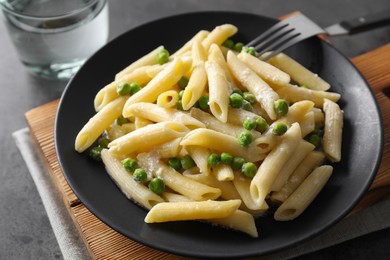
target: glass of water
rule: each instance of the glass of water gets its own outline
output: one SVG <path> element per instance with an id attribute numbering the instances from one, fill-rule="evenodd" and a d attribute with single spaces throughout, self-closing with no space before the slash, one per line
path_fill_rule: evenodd
<path id="1" fill-rule="evenodd" d="M 16 48 L 20 59 L 29 71 L 36 75 L 50 79 L 69 79 L 90 56 L 106 43 L 108 36 L 108 4 L 106 0 L 0 0 L 4 21 L 12 41 Z"/>

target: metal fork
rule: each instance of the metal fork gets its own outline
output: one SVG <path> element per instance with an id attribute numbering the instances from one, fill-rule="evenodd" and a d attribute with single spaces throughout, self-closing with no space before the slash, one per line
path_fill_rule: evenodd
<path id="1" fill-rule="evenodd" d="M 260 35 L 244 46 L 247 47 L 253 47 L 258 54 L 258 55 L 262 60 L 266 60 L 281 52 L 287 48 L 314 35 L 325 33 L 324 29 L 323 29 L 314 22 L 301 13 L 298 13 L 285 19 L 277 23 Z M 261 56 L 267 53 L 264 57 Z"/>

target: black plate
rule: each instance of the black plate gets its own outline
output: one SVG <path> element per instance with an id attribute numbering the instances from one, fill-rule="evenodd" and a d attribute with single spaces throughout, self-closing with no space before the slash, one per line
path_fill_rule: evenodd
<path id="1" fill-rule="evenodd" d="M 273 24 L 276 20 L 252 14 L 225 12 L 202 12 L 169 17 L 140 26 L 122 35 L 105 46 L 86 63 L 69 83 L 62 97 L 56 119 L 55 136 L 56 147 L 60 163 L 66 179 L 77 196 L 92 213 L 115 230 L 136 241 L 161 250 L 183 255 L 199 257 L 246 257 L 271 253 L 288 247 L 313 237 L 331 226 L 346 215 L 359 200 L 374 178 L 380 161 L 383 145 L 383 135 L 381 118 L 376 101 L 365 80 L 351 63 L 332 46 L 316 38 L 309 39 L 289 49 L 287 53 L 331 83 L 332 90 L 343 95 L 340 104 L 345 114 L 345 123 L 343 135 L 343 155 L 342 162 L 334 165 L 335 169 L 330 181 L 311 206 L 298 219 L 288 222 L 275 222 L 271 215 L 256 220 L 260 238 L 254 239 L 242 233 L 225 230 L 201 223 L 193 222 L 184 222 L 157 224 L 144 224 L 146 211 L 127 200 L 105 172 L 103 165 L 87 158 L 86 154 L 79 155 L 74 149 L 74 140 L 80 129 L 94 113 L 93 100 L 98 90 L 113 80 L 115 74 L 127 65 L 149 51 L 162 44 L 169 50 L 174 51 L 201 29 L 211 30 L 217 25 L 225 23 L 235 24 L 239 29 L 236 39 L 247 42 Z"/>

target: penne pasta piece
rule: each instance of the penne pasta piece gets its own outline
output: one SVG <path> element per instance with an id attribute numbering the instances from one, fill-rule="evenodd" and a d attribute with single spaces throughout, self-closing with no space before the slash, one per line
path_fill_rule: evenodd
<path id="1" fill-rule="evenodd" d="M 303 66 L 295 60 L 283 53 L 276 55 L 268 60 L 269 63 L 290 75 L 293 80 L 301 85 L 302 85 L 314 90 L 325 91 L 330 88 L 330 84 L 325 81 L 316 74 L 315 74 Z"/>
<path id="2" fill-rule="evenodd" d="M 232 169 L 231 166 L 221 163 L 220 164 L 215 167 L 214 167 L 212 171 L 218 181 L 232 181 L 234 178 L 234 174 Z"/>
<path id="3" fill-rule="evenodd" d="M 119 79 L 116 80 L 107 85 L 99 91 L 95 97 L 94 102 L 94 106 L 96 111 L 100 111 L 103 107 L 113 100 L 120 96 L 119 95 L 116 90 L 118 85 L 123 82 L 130 84 L 134 82 L 139 83 L 137 84 L 143 85 L 147 83 L 155 76 L 165 68 L 167 64 L 162 65 L 155 65 L 142 67 L 137 69 L 131 73 L 125 75 Z"/>
<path id="4" fill-rule="evenodd" d="M 183 195 L 195 201 L 202 201 L 216 199 L 221 195 L 221 190 L 206 185 L 195 181 L 182 175 L 166 164 L 160 161 L 158 157 L 149 153 L 142 153 L 138 154 L 137 158 L 139 166 L 148 172 L 164 180 L 165 185 L 178 193 Z"/>
<path id="5" fill-rule="evenodd" d="M 161 196 L 165 201 L 170 202 L 188 202 L 192 201 L 192 200 L 180 194 L 169 192 L 163 192 Z"/>
<path id="6" fill-rule="evenodd" d="M 125 195 L 129 199 L 146 208 L 150 209 L 154 206 L 159 203 L 164 202 L 164 199 L 159 196 L 148 189 L 145 185 L 137 183 L 133 178 L 131 174 L 123 167 L 121 162 L 111 156 L 107 149 L 103 149 L 101 153 L 101 157 L 107 171 L 109 175 L 119 188 Z"/>
<path id="7" fill-rule="evenodd" d="M 274 102 L 279 99 L 278 95 L 273 89 L 252 70 L 240 60 L 237 57 L 233 52 L 229 51 L 227 55 L 227 62 L 230 69 L 235 78 L 256 97 L 256 99 L 262 106 L 267 113 L 268 116 L 274 121 L 277 117 L 274 108 Z"/>
<path id="8" fill-rule="evenodd" d="M 265 155 L 260 152 L 260 149 L 250 144 L 249 147 L 242 147 L 238 144 L 237 139 L 229 135 L 224 134 L 208 129 L 200 128 L 192 131 L 186 135 L 183 139 L 181 143 L 182 146 L 191 146 L 196 145 L 201 146 L 207 148 L 216 150 L 220 152 L 227 152 L 235 156 L 243 157 L 246 161 L 250 161 L 255 162 L 260 161 L 264 159 Z"/>
<path id="9" fill-rule="evenodd" d="M 115 78 L 116 80 L 119 79 L 125 75 L 132 72 L 132 71 L 143 66 L 157 64 L 157 55 L 160 51 L 164 49 L 164 46 L 160 46 L 158 47 L 142 57 L 134 62 L 118 73 L 116 74 Z"/>
<path id="10" fill-rule="evenodd" d="M 329 179 L 333 171 L 333 167 L 328 165 L 324 165 L 315 169 L 303 182 L 283 203 L 279 206 L 274 215 L 274 219 L 279 221 L 283 221 L 292 220 L 299 216 L 313 201 L 323 188 Z"/>
<path id="11" fill-rule="evenodd" d="M 325 120 L 325 116 L 322 110 L 318 108 L 313 108 L 312 110 L 314 114 L 314 120 L 316 125 L 321 124 L 323 124 Z"/>
<path id="12" fill-rule="evenodd" d="M 149 125 L 152 125 L 153 123 L 153 122 L 147 119 L 139 117 L 135 117 L 134 120 L 135 129 L 139 129 Z"/>
<path id="13" fill-rule="evenodd" d="M 202 44 L 207 54 L 207 51 L 208 53 L 210 47 L 213 43 L 218 45 L 222 45 L 222 43 L 237 32 L 237 27 L 231 24 L 222 24 L 224 25 L 217 26 L 212 30 L 202 42 Z"/>
<path id="14" fill-rule="evenodd" d="M 193 64 L 197 64 L 200 62 L 205 62 L 207 59 L 207 54 L 202 44 L 200 39 L 198 39 L 193 42 L 191 56 L 192 54 Z"/>
<path id="15" fill-rule="evenodd" d="M 302 100 L 304 101 L 299 101 L 293 104 L 289 107 L 288 113 L 284 116 L 278 119 L 277 121 L 286 123 L 286 124 L 290 126 L 291 124 L 295 122 L 299 122 L 303 120 L 306 114 L 312 110 L 314 106 L 314 102 L 307 100 Z"/>
<path id="16" fill-rule="evenodd" d="M 207 76 L 205 67 L 204 62 L 200 61 L 194 65 L 193 70 L 186 88 L 185 87 L 184 92 L 182 98 L 182 106 L 184 110 L 187 110 L 194 106 L 195 104 L 199 99 L 202 95 L 206 87 L 207 83 Z"/>
<path id="17" fill-rule="evenodd" d="M 341 147 L 342 139 L 343 117 L 343 112 L 337 104 L 331 100 L 325 99 L 324 102 L 324 108 L 323 108 L 325 115 L 324 133 L 323 140 L 323 148 L 325 153 L 330 161 L 335 162 L 339 162 L 341 159 Z"/>
<path id="18" fill-rule="evenodd" d="M 245 129 L 242 126 L 242 122 L 239 124 L 240 126 L 227 123 L 224 123 L 220 121 L 213 116 L 208 113 L 196 108 L 192 108 L 190 111 L 190 115 L 196 119 L 204 123 L 206 128 L 217 131 L 221 133 L 230 135 L 236 137 Z M 261 134 L 257 131 L 253 131 L 253 139 L 258 138 Z"/>
<path id="19" fill-rule="evenodd" d="M 264 203 L 267 195 L 270 191 L 272 184 L 279 174 L 281 169 L 292 155 L 293 154 L 301 139 L 301 132 L 299 124 L 294 123 L 283 136 L 283 137 L 279 145 L 276 146 L 268 155 L 262 163 L 258 169 L 256 174 L 252 180 L 250 186 L 250 192 L 253 199 L 260 207 Z"/>
<path id="20" fill-rule="evenodd" d="M 158 96 L 157 101 L 157 105 L 163 108 L 176 108 L 177 103 L 179 99 L 179 96 L 177 91 L 173 90 L 169 90 L 167 91 L 162 93 Z"/>
<path id="21" fill-rule="evenodd" d="M 282 86 L 284 86 L 289 83 L 291 79 L 289 74 L 284 72 L 272 65 L 259 59 L 250 54 L 245 52 L 241 52 L 237 57 L 246 64 L 249 68 L 255 72 L 268 84 L 275 89 L 277 89 Z"/>
<path id="22" fill-rule="evenodd" d="M 234 80 L 232 75 L 226 62 L 224 55 L 221 50 L 220 46 L 219 46 L 216 44 L 212 44 L 209 50 L 208 60 L 211 61 L 218 63 L 219 65 L 223 70 L 226 78 L 229 83 L 230 88 L 228 89 L 230 90 L 229 94 L 233 91 L 235 83 L 234 85 Z"/>
<path id="23" fill-rule="evenodd" d="M 185 135 L 188 131 L 190 130 L 183 125 L 175 122 L 170 122 L 169 121 L 148 125 L 142 128 L 140 128 L 121 137 L 113 141 L 108 145 L 109 151 L 113 156 L 118 157 L 122 157 L 136 153 L 142 152 L 149 151 L 155 146 L 172 140 Z"/>
<path id="24" fill-rule="evenodd" d="M 209 219 L 208 221 L 228 228 L 231 229 L 243 232 L 251 236 L 252 237 L 257 238 L 258 234 L 255 221 L 254 222 L 254 217 L 250 214 L 244 211 L 240 210 L 236 210 L 233 214 L 227 217 L 223 218 L 213 219 Z"/>
<path id="25" fill-rule="evenodd" d="M 201 30 L 187 42 L 178 50 L 170 56 L 172 57 L 172 58 L 181 56 L 188 52 L 189 51 L 191 51 L 193 43 L 198 40 L 202 41 L 202 40 L 206 38 L 209 33 L 209 31 L 205 30 Z"/>
<path id="26" fill-rule="evenodd" d="M 245 119 L 249 118 L 254 119 L 260 117 L 262 117 L 267 120 L 262 114 L 252 112 L 242 109 L 236 109 L 229 107 L 228 112 L 228 117 L 227 122 L 232 124 L 242 126 L 243 123 Z"/>
<path id="27" fill-rule="evenodd" d="M 83 127 L 78 134 L 75 141 L 75 150 L 80 153 L 84 151 L 92 145 L 98 138 L 113 122 L 116 118 L 120 117 L 121 113 L 128 96 L 123 96 L 125 97 L 120 97 L 111 102 L 101 110 L 94 115 Z"/>
<path id="28" fill-rule="evenodd" d="M 156 153 L 159 157 L 160 158 L 171 158 L 176 157 L 179 155 L 181 148 L 180 143 L 182 139 L 181 137 L 174 139 L 171 141 L 166 142 L 162 144 L 155 146 L 154 147 L 151 152 L 152 152 Z"/>
<path id="29" fill-rule="evenodd" d="M 153 207 L 148 213 L 145 218 L 145 223 L 154 223 L 174 221 L 193 220 L 211 219 L 218 218 L 224 218 L 233 215 L 240 205 L 241 201 L 240 200 L 220 201 L 213 201 L 210 200 L 206 201 L 178 202 L 173 202 L 165 203 L 167 202 L 160 203 Z"/>
<path id="30" fill-rule="evenodd" d="M 210 173 L 210 167 L 208 163 L 208 158 L 210 154 L 210 152 L 207 148 L 198 146 L 187 146 L 186 149 L 191 157 L 192 158 L 202 174 L 209 175 Z"/>
<path id="31" fill-rule="evenodd" d="M 208 80 L 209 88 L 209 104 L 211 113 L 221 122 L 226 123 L 228 114 L 229 98 L 230 92 L 231 94 L 229 83 L 226 78 L 224 71 L 218 63 L 210 61 L 207 61 L 205 64 Z"/>
<path id="32" fill-rule="evenodd" d="M 271 195 L 271 200 L 275 202 L 279 202 L 280 203 L 285 201 L 303 181 L 310 173 L 313 169 L 319 165 L 324 161 L 325 155 L 323 152 L 313 151 L 312 150 L 290 176 L 288 180 L 284 185 L 280 191 L 274 192 Z"/>
<path id="33" fill-rule="evenodd" d="M 332 92 L 329 92 L 313 90 L 288 84 L 288 85 L 277 90 L 278 95 L 279 94 L 280 98 L 284 98 L 287 102 L 293 103 L 298 101 L 307 100 L 314 102 L 314 106 L 318 108 L 322 108 L 323 107 L 324 99 L 326 98 L 336 102 L 340 99 L 340 94 Z"/>
<path id="34" fill-rule="evenodd" d="M 308 142 L 304 140 L 301 140 L 298 145 L 296 149 L 294 154 L 288 160 L 284 165 L 280 171 L 280 173 L 272 184 L 270 190 L 273 191 L 278 191 L 284 186 L 287 181 L 289 177 L 298 166 L 307 156 L 310 152 L 314 150 L 315 146 Z"/>
<path id="35" fill-rule="evenodd" d="M 250 187 L 251 181 L 252 179 L 244 177 L 241 173 L 237 172 L 236 172 L 234 177 L 233 184 L 240 196 L 240 197 L 247 208 L 251 210 L 256 210 L 259 215 L 259 211 L 263 213 L 269 208 L 267 203 L 266 202 L 261 205 L 260 205 L 254 201 L 250 193 Z"/>
<path id="36" fill-rule="evenodd" d="M 152 103 L 143 102 L 139 102 L 131 105 L 127 107 L 128 113 L 144 118 L 153 122 L 157 122 L 172 121 L 179 123 L 189 128 L 189 129 L 204 128 L 205 126 L 202 122 L 181 111 L 174 109 L 164 108 Z"/>
<path id="37" fill-rule="evenodd" d="M 181 58 L 176 59 L 163 70 L 155 77 L 144 87 L 133 95 L 128 99 L 125 105 L 122 113 L 124 117 L 129 117 L 133 115 L 128 111 L 128 107 L 135 103 L 142 102 L 148 102 L 152 103 L 156 101 L 159 95 L 164 92 L 171 89 L 179 80 L 183 74 L 189 67 Z"/>
<path id="38" fill-rule="evenodd" d="M 214 175 L 212 174 L 208 175 L 202 174 L 204 173 L 194 174 L 187 174 L 183 173 L 186 177 L 190 178 L 196 181 L 212 187 L 217 188 L 221 190 L 221 198 L 228 200 L 237 199 L 241 199 L 240 195 L 239 194 L 234 186 L 232 182 L 224 182 L 218 181 Z M 240 207 L 244 206 L 242 203 Z"/>
<path id="39" fill-rule="evenodd" d="M 315 123 L 314 113 L 315 112 L 311 111 L 307 113 L 306 113 L 304 117 L 299 123 L 301 127 L 302 138 L 303 138 L 310 133 L 314 131 L 316 126 Z"/>

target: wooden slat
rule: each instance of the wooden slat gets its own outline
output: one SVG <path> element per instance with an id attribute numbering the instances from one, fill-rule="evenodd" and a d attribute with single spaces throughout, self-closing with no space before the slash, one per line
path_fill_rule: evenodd
<path id="1" fill-rule="evenodd" d="M 47 164 L 51 178 L 62 197 L 70 215 L 72 218 L 89 252 L 94 259 L 183 259 L 183 258 L 159 251 L 142 245 L 127 238 L 113 230 L 98 219 L 82 205 L 70 188 L 65 179 L 62 173 L 57 160 L 54 143 L 54 122 L 58 104 L 58 100 L 56 100 L 31 110 L 26 113 L 26 118 L 33 136 Z M 390 101 L 388 97 L 381 92 L 386 86 L 389 86 L 389 74 L 384 75 L 383 71 L 390 67 L 390 44 L 372 52 L 354 59 L 353 61 L 366 77 L 368 81 L 377 92 L 376 97 L 381 108 L 384 121 L 385 135 L 385 139 L 384 154 L 380 169 L 369 191 L 352 213 L 355 213 L 367 207 L 384 198 L 388 198 L 390 193 Z M 376 62 L 381 62 L 381 66 L 377 66 Z M 385 55 L 386 59 L 382 58 Z"/>

